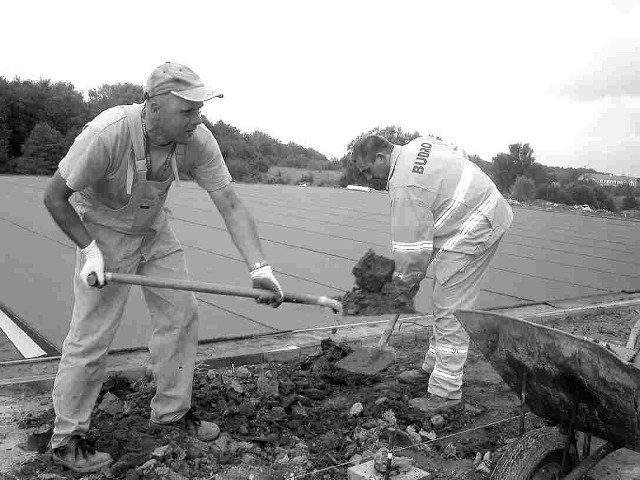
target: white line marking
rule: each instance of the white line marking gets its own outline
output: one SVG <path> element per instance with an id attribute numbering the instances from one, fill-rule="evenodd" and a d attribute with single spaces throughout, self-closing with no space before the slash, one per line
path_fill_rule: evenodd
<path id="1" fill-rule="evenodd" d="M 0 329 L 6 334 L 9 339 L 25 358 L 34 358 L 46 355 L 46 352 L 41 348 L 17 325 L 0 309 Z"/>
<path id="2" fill-rule="evenodd" d="M 270 350 L 264 353 L 270 353 L 287 351 L 291 351 L 299 349 L 301 347 L 294 345 L 287 345 L 285 346 L 274 350 Z"/>

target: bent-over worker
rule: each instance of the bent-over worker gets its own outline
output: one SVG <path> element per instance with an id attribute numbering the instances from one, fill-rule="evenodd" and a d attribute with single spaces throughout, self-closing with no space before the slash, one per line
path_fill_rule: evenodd
<path id="1" fill-rule="evenodd" d="M 425 278 L 428 266 L 433 262 L 434 275 L 432 293 L 434 325 L 429 347 L 420 369 L 404 372 L 398 378 L 399 382 L 415 384 L 428 381 L 428 397 L 411 399 L 411 405 L 427 413 L 433 413 L 453 407 L 461 401 L 463 372 L 470 340 L 468 335 L 454 315 L 455 309 L 472 309 L 479 294 L 481 281 L 498 247 L 500 241 L 513 219 L 512 210 L 489 177 L 458 148 L 435 137 L 419 137 L 402 146 L 392 144 L 383 137 L 372 135 L 359 140 L 353 147 L 351 160 L 365 178 L 388 179 L 392 221 L 392 249 L 395 268 L 394 277 L 406 283 L 411 292 L 417 292 L 421 281 Z"/>
<path id="2" fill-rule="evenodd" d="M 106 370 L 107 354 L 121 320 L 130 289 L 130 285 L 104 282 L 104 270 L 184 280 L 188 278 L 184 250 L 170 227 L 164 205 L 171 183 L 179 181 L 178 170 L 189 172 L 199 186 L 207 192 L 223 218 L 232 239 L 249 269 L 253 287 L 275 291 L 275 297 L 262 297 L 257 301 L 277 306 L 282 302 L 283 292 L 262 250 L 254 221 L 237 194 L 215 138 L 202 123 L 200 111 L 203 102 L 222 95 L 206 87 L 198 75 L 186 66 L 168 62 L 152 71 L 145 86 L 143 103 L 109 108 L 87 124 L 61 162 L 45 193 L 45 205 L 55 221 L 78 247 L 74 280 L 74 305 L 69 332 L 65 340 L 53 390 L 55 419 L 51 445 L 54 462 L 83 473 L 97 471 L 113 462 L 109 453 L 96 451 L 86 440 L 92 411 L 100 393 Z M 195 293 L 171 289 L 141 287 L 154 325 L 148 345 L 156 391 L 151 403 L 150 425 L 152 429 L 179 428 L 204 441 L 211 441 L 219 435 L 219 426 L 196 418 L 190 406 L 198 336 L 198 309 Z M 87 277 L 94 274 L 101 288 L 89 287 Z M 76 203 L 75 209 L 69 200 L 74 191 Z"/>

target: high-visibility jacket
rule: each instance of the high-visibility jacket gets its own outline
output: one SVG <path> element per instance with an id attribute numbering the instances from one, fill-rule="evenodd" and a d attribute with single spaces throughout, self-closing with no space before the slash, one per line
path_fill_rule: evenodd
<path id="1" fill-rule="evenodd" d="M 441 251 L 451 251 L 472 254 L 481 252 L 501 237 L 511 224 L 513 217 L 511 208 L 488 176 L 476 165 L 468 159 L 461 149 L 433 137 L 420 137 L 403 146 L 394 146 L 391 156 L 391 166 L 389 174 L 389 188 L 392 216 L 392 249 L 396 267 L 396 276 L 410 283 L 416 283 L 423 279 L 431 261 L 436 262 Z"/>

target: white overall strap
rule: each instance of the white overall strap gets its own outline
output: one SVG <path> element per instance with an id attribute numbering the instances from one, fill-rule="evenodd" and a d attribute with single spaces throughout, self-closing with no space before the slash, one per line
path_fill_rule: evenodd
<path id="1" fill-rule="evenodd" d="M 138 104 L 130 105 L 124 107 L 126 112 L 127 120 L 135 158 L 135 169 L 140 179 L 146 179 L 147 170 L 144 139 L 142 133 L 142 125 L 140 115 L 141 111 Z M 127 194 L 131 194 L 134 176 L 133 167 L 130 162 L 127 169 L 126 188 Z"/>
<path id="2" fill-rule="evenodd" d="M 179 188 L 180 182 L 179 176 L 178 165 L 178 160 L 181 165 L 185 165 L 186 152 L 187 144 L 177 144 L 175 151 L 171 158 L 171 163 L 172 169 L 174 176 L 174 181 Z"/>

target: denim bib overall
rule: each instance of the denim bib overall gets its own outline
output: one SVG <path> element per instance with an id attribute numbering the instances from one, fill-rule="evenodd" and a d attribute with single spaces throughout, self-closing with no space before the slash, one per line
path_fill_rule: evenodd
<path id="1" fill-rule="evenodd" d="M 105 270 L 177 279 L 189 279 L 183 249 L 169 226 L 164 206 L 171 183 L 177 176 L 177 167 L 173 158 L 173 175 L 162 181 L 147 180 L 150 154 L 145 148 L 139 105 L 126 107 L 132 144 L 126 186 L 130 199 L 122 208 L 110 209 L 101 204 L 78 205 L 78 212 L 91 236 L 97 243 L 105 259 Z M 53 400 L 56 416 L 51 444 L 53 448 L 65 445 L 73 435 L 83 435 L 89 430 L 91 414 L 105 378 L 108 352 L 121 321 L 130 289 L 129 285 L 111 283 L 100 289 L 85 286 L 79 275 L 85 260 L 78 249 L 74 280 L 74 306 L 69 331 L 64 343 L 53 392 Z M 170 423 L 182 417 L 191 406 L 191 394 L 198 335 L 198 317 L 197 302 L 194 293 L 175 290 L 141 287 L 152 321 L 149 344 L 149 367 L 154 375 L 157 388 L 151 403 L 151 420 L 157 423 Z M 135 323 L 129 321 L 126 328 L 136 329 Z"/>

